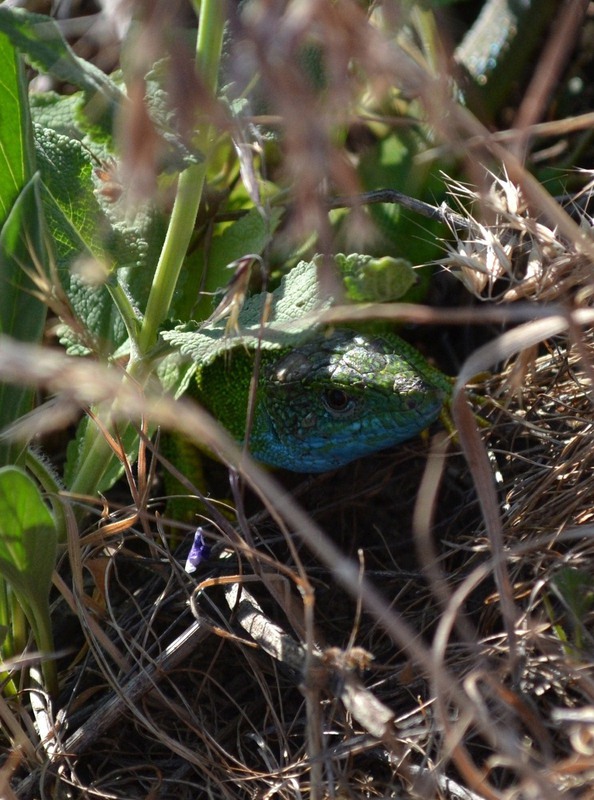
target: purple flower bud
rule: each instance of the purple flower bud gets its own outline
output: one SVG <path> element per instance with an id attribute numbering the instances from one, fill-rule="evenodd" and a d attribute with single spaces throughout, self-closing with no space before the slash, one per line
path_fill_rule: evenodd
<path id="1" fill-rule="evenodd" d="M 193 543 L 186 560 L 185 571 L 190 574 L 194 572 L 201 563 L 209 558 L 211 548 L 205 541 L 202 528 L 198 527 L 195 532 Z"/>

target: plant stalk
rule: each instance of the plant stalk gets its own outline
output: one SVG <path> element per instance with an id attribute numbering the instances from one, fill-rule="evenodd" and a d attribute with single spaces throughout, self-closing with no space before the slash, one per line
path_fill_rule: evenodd
<path id="1" fill-rule="evenodd" d="M 192 165 L 180 174 L 175 202 L 161 255 L 156 270 L 139 338 L 139 350 L 142 357 L 156 343 L 158 327 L 167 317 L 184 259 L 191 239 L 202 194 L 208 163 L 209 151 L 214 131 L 213 126 L 206 124 L 197 132 L 196 143 L 198 150 L 204 154 L 204 160 L 199 164 Z M 199 5 L 199 23 L 197 40 L 196 61 L 197 70 L 206 86 L 212 93 L 216 92 L 225 21 L 224 4 L 221 0 L 203 0 Z M 198 3 L 193 3 L 198 13 Z"/>
<path id="2" fill-rule="evenodd" d="M 179 175 L 176 197 L 165 240 L 156 269 L 148 300 L 145 314 L 136 343 L 131 342 L 131 357 L 124 380 L 132 379 L 143 386 L 149 375 L 152 367 L 147 354 L 156 343 L 159 327 L 168 316 L 174 292 L 193 231 L 204 185 L 208 162 L 208 153 L 214 133 L 213 125 L 206 124 L 197 134 L 196 141 L 198 149 L 206 155 L 203 162 L 189 167 Z M 215 94 L 221 55 L 225 20 L 225 4 L 219 0 L 203 0 L 200 4 L 193 2 L 199 16 L 196 55 L 196 66 L 204 84 Z M 84 440 L 84 452 L 77 475 L 70 489 L 75 494 L 94 495 L 113 457 L 108 444 L 97 430 L 92 430 L 89 425 Z"/>

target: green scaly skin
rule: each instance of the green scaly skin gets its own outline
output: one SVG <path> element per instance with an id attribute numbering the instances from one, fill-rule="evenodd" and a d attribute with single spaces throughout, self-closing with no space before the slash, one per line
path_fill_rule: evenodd
<path id="1" fill-rule="evenodd" d="M 408 440 L 421 432 L 439 417 L 451 391 L 451 380 L 426 362 L 417 350 L 393 334 L 369 335 L 346 329 L 338 329 L 328 336 L 319 335 L 300 347 L 262 350 L 249 439 L 249 450 L 255 458 L 269 465 L 299 472 L 321 472 L 336 468 L 363 456 Z M 245 442 L 250 383 L 254 368 L 254 354 L 240 347 L 218 357 L 210 364 L 196 371 L 198 398 L 241 444 Z"/>

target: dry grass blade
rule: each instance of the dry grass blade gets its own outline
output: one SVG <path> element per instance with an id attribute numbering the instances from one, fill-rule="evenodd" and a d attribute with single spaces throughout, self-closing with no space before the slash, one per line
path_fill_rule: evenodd
<path id="1" fill-rule="evenodd" d="M 110 370 L 99 370 L 96 365 L 73 361 L 57 354 L 41 363 L 36 348 L 31 348 L 4 340 L 0 349 L 0 371 L 8 377 L 11 363 L 19 365 L 18 374 L 20 380 L 48 386 L 53 391 L 68 391 L 70 397 L 84 403 L 107 399 L 110 393 L 115 408 L 125 408 L 128 416 L 134 411 L 168 427 L 174 427 L 189 437 L 197 439 L 202 437 L 208 442 L 208 446 L 230 462 L 241 466 L 245 478 L 266 503 L 274 517 L 288 522 L 292 529 L 330 570 L 336 582 L 349 592 L 361 592 L 362 606 L 374 616 L 394 641 L 407 652 L 412 660 L 428 675 L 432 672 L 432 659 L 430 651 L 417 638 L 414 632 L 398 613 L 388 608 L 382 595 L 366 578 L 360 579 L 358 565 L 347 558 L 340 551 L 296 504 L 262 469 L 245 458 L 234 443 L 204 413 L 184 402 L 176 403 L 164 397 L 143 397 L 135 387 L 124 382 Z M 439 691 L 454 700 L 463 707 L 468 706 L 468 700 L 459 692 L 454 679 L 443 670 L 437 681 Z"/>
<path id="2" fill-rule="evenodd" d="M 518 133 L 518 140 L 514 147 L 515 153 L 521 156 L 525 151 L 527 143 L 527 129 L 534 123 L 540 120 L 546 110 L 546 104 L 574 47 L 575 39 L 587 13 L 588 2 L 574 3 L 568 0 L 561 4 L 557 18 L 553 24 L 547 45 L 543 49 L 532 80 L 527 88 L 514 122 L 514 127 Z"/>

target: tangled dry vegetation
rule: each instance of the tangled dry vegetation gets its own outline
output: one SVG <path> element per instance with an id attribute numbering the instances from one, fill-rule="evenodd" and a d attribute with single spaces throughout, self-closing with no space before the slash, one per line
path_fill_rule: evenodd
<path id="1" fill-rule="evenodd" d="M 304 796 L 331 783 L 337 796 L 473 798 L 519 796 L 589 796 L 592 774 L 593 685 L 591 672 L 592 558 L 591 336 L 558 334 L 544 353 L 518 356 L 473 391 L 490 400 L 482 410 L 489 427 L 479 429 L 498 499 L 494 520 L 479 465 L 471 476 L 459 446 L 436 434 L 430 450 L 421 442 L 293 488 L 309 516 L 299 518 L 279 487 L 248 477 L 268 499 L 266 510 L 237 490 L 238 522 L 228 522 L 217 507 L 205 504 L 212 558 L 192 577 L 183 572 L 188 536 L 176 549 L 149 508 L 108 509 L 104 522 L 82 536 L 70 566 L 61 565 L 63 595 L 54 608 L 62 642 L 82 622 L 86 644 L 69 664 L 60 716 L 51 726 L 55 750 L 51 773 L 23 778 L 17 797 L 36 796 L 36 786 L 57 770 L 65 797 L 69 783 L 82 796 L 131 797 L 158 791 L 163 796 Z M 471 465 L 481 460 L 469 444 Z"/>
<path id="2" fill-rule="evenodd" d="M 192 530 L 172 527 L 161 515 L 155 448 L 148 442 L 128 480 L 134 495 L 106 499 L 93 524 L 72 536 L 55 578 L 56 643 L 63 649 L 61 696 L 52 713 L 42 697 L 32 697 L 11 735 L 18 745 L 3 766 L 5 797 L 190 798 L 443 798 L 448 800 L 594 798 L 594 631 L 593 425 L 594 315 L 591 310 L 593 243 L 588 188 L 570 200 L 554 201 L 525 170 L 511 147 L 492 139 L 466 110 L 435 91 L 444 84 L 366 25 L 356 4 L 340 15 L 333 3 L 294 3 L 258 5 L 270 14 L 266 27 L 255 14 L 239 64 L 254 58 L 287 135 L 285 169 L 296 185 L 294 231 L 315 225 L 323 243 L 332 237 L 319 187 L 323 176 L 338 195 L 358 190 L 353 162 L 332 147 L 332 131 L 352 104 L 353 85 L 343 81 L 350 57 L 357 58 L 369 92 L 380 94 L 395 83 L 421 101 L 442 145 L 457 153 L 474 136 L 473 159 L 484 158 L 492 174 L 489 193 L 453 181 L 450 206 L 464 219 L 441 262 L 458 308 L 411 309 L 388 306 L 377 314 L 432 323 L 431 331 L 469 331 L 471 355 L 461 367 L 452 406 L 457 437 L 440 432 L 317 479 L 280 478 L 250 464 L 231 472 L 229 507 L 205 496 L 200 521 L 212 555 L 191 575 L 183 570 Z M 297 42 L 305 29 L 329 44 L 331 103 L 321 114 L 301 113 L 311 103 L 294 72 L 280 70 L 290 32 Z M 189 406 L 130 396 L 127 405 L 183 431 L 204 427 L 204 420 Z M 64 377 L 65 359 L 46 363 L 45 386 L 86 403 L 84 363 Z M 208 462 L 214 487 L 225 484 L 227 468 Z M 233 464 L 236 454 L 224 441 L 220 447 Z M 26 359 L 19 362 L 21 376 L 30 368 Z"/>

